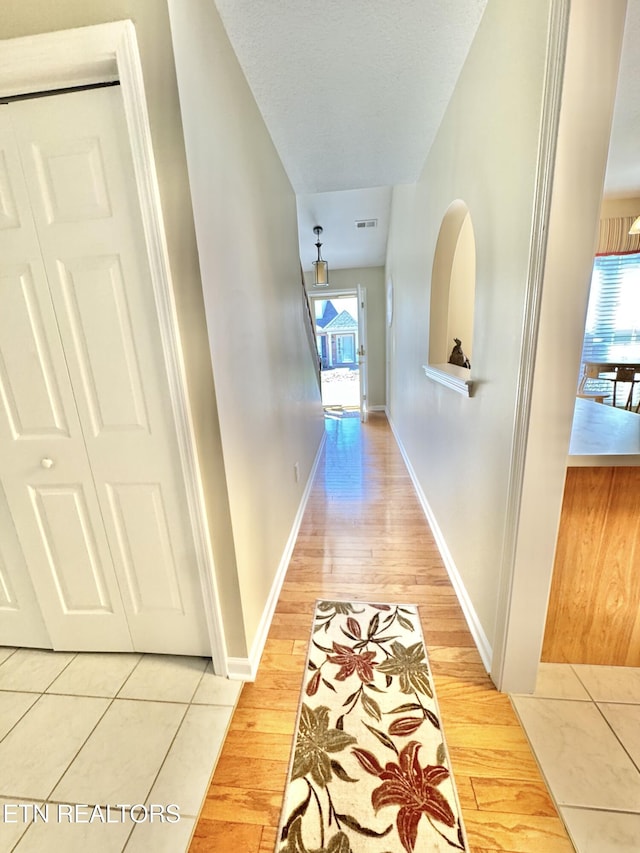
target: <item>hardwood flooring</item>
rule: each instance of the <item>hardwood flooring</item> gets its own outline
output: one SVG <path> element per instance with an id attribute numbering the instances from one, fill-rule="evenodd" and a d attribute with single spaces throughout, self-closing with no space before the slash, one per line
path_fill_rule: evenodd
<path id="1" fill-rule="evenodd" d="M 637 546 L 640 530 L 640 467 L 569 467 L 567 474 L 542 655 L 544 662 L 640 667 L 640 550 Z"/>
<path id="2" fill-rule="evenodd" d="M 364 427 L 355 417 L 327 421 L 327 444 L 314 483 L 255 682 L 245 685 L 193 836 L 190 853 L 275 853 L 276 837 L 315 600 L 319 598 L 417 603 L 420 614 L 471 853 L 572 853 L 573 848 L 544 785 L 535 760 L 507 696 L 497 692 L 484 669 L 393 436 L 384 415 L 374 414 Z"/>

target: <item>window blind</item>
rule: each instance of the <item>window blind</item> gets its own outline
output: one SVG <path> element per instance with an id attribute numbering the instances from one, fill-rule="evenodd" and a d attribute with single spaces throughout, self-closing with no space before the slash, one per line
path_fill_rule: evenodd
<path id="1" fill-rule="evenodd" d="M 588 307 L 582 358 L 583 361 L 640 361 L 640 253 L 599 256 L 595 258 Z"/>

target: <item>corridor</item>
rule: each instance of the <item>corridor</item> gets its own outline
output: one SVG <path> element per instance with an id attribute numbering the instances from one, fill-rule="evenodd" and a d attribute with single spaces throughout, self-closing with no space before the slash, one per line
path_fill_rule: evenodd
<path id="1" fill-rule="evenodd" d="M 385 415 L 375 412 L 364 426 L 356 416 L 326 420 L 327 439 L 255 682 L 244 686 L 190 846 L 191 853 L 270 853 L 274 851 L 314 604 L 317 598 L 416 603 L 419 607 L 452 765 L 472 853 L 571 853 L 573 848 L 544 785 L 528 743 L 507 696 L 497 692 L 485 672 Z"/>

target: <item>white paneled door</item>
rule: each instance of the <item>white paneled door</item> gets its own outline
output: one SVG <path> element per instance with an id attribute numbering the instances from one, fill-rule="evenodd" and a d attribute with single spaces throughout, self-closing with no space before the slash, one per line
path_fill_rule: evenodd
<path id="1" fill-rule="evenodd" d="M 0 479 L 7 502 L 4 516 L 0 492 L 0 544 L 15 530 L 11 557 L 0 552 L 0 607 L 22 623 L 22 636 L 33 628 L 32 645 L 42 645 L 43 621 L 53 649 L 130 650 L 209 655 L 208 639 L 157 316 L 119 86 L 14 102 L 0 107 Z M 0 627 L 0 643 L 16 642 Z"/>

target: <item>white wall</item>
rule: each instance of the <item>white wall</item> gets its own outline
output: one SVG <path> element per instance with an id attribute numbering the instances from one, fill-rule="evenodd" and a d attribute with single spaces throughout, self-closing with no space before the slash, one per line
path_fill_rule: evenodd
<path id="1" fill-rule="evenodd" d="M 209 343 L 214 374 L 246 640 L 249 649 L 264 627 L 265 608 L 282 560 L 323 431 L 323 417 L 313 362 L 305 333 L 298 249 L 295 195 L 228 40 L 212 0 L 168 0 L 204 297 Z M 298 483 L 293 475 L 296 462 L 301 475 Z"/>
<path id="2" fill-rule="evenodd" d="M 396 288 L 396 307 L 391 339 L 391 413 L 394 425 L 446 546 L 478 639 L 493 662 L 492 677 L 503 690 L 532 690 L 544 624 L 564 478 L 589 279 L 600 202 L 625 0 L 596 8 L 589 0 L 571 0 L 568 58 L 552 193 L 540 181 L 553 168 L 553 149 L 541 144 L 551 116 L 543 98 L 550 11 L 558 24 L 567 5 L 555 0 L 527 4 L 490 0 L 444 120 L 417 186 L 395 188 L 387 267 Z M 420 369 L 428 351 L 429 280 L 438 230 L 445 210 L 456 197 L 464 200 L 470 209 L 476 237 L 476 297 L 471 372 L 476 389 L 469 400 L 427 380 Z M 549 240 L 545 250 L 545 223 L 548 214 Z"/>
<path id="3" fill-rule="evenodd" d="M 524 4 L 506 0 L 490 0 L 418 184 L 394 189 L 387 269 L 394 281 L 395 307 L 390 349 L 391 417 L 417 479 L 444 538 L 481 633 L 489 646 L 493 646 L 509 483 L 518 372 L 529 261 L 550 0 Z M 462 199 L 469 207 L 476 239 L 476 297 L 472 354 L 472 376 L 476 383 L 475 395 L 468 399 L 426 378 L 421 366 L 427 363 L 429 348 L 430 280 L 435 247 L 444 212 L 455 199 Z"/>
<path id="4" fill-rule="evenodd" d="M 386 340 L 386 300 L 384 267 L 368 267 L 336 270 L 330 269 L 329 275 L 330 283 L 328 291 L 356 290 L 358 283 L 366 289 L 367 305 L 368 380 L 369 408 L 374 407 L 378 408 L 386 406 L 386 368 L 385 364 Z M 314 288 L 312 284 L 313 274 L 306 272 L 305 279 L 309 296 L 323 296 L 323 288 Z"/>
<path id="5" fill-rule="evenodd" d="M 506 600 L 502 620 L 503 632 L 498 639 L 494 678 L 500 686 L 512 692 L 528 692 L 534 689 L 542 644 L 564 485 L 592 268 L 597 236 L 627 0 L 613 0 L 604 5 L 585 0 L 571 0 L 565 70 L 557 139 L 557 149 L 537 341 L 533 377 L 529 426 L 511 582 L 504 591 Z"/>

